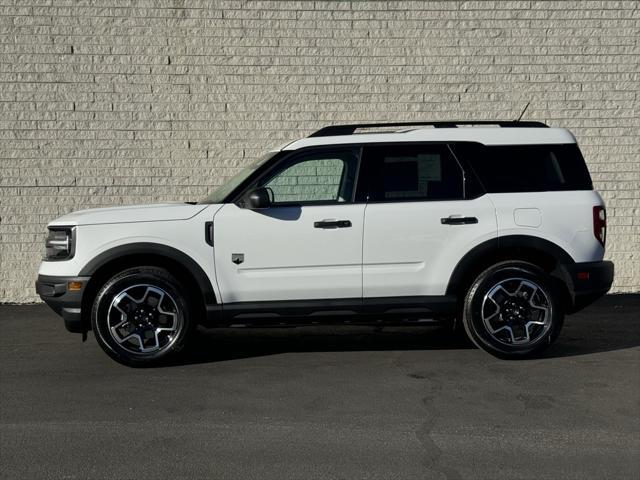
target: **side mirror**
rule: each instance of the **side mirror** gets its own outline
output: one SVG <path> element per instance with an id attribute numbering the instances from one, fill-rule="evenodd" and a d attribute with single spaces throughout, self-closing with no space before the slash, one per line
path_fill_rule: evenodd
<path id="1" fill-rule="evenodd" d="M 263 187 L 259 187 L 249 193 L 248 198 L 248 208 L 253 209 L 265 209 L 270 207 L 272 203 L 272 197 L 273 193 L 269 188 Z"/>

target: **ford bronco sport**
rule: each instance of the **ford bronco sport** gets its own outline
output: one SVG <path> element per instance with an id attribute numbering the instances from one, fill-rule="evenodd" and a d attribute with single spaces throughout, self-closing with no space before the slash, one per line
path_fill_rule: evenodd
<path id="1" fill-rule="evenodd" d="M 577 311 L 608 291 L 613 279 L 613 263 L 604 260 L 606 217 L 602 197 L 595 191 L 575 138 L 569 131 L 536 122 L 433 122 L 330 126 L 273 151 L 226 182 L 201 202 L 94 209 L 70 213 L 51 222 L 36 287 L 41 298 L 63 317 L 67 330 L 85 335 L 91 329 L 103 350 L 117 361 L 133 366 L 163 362 L 183 349 L 194 327 L 265 326 L 341 323 L 424 325 L 425 319 L 459 322 L 475 345 L 503 359 L 537 355 L 558 337 L 565 314 Z"/>

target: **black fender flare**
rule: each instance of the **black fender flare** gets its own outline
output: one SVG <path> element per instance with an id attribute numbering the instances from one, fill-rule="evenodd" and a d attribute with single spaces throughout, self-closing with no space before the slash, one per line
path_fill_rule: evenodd
<path id="1" fill-rule="evenodd" d="M 539 251 L 555 259 L 560 268 L 551 274 L 565 281 L 562 265 L 570 265 L 575 263 L 572 257 L 562 248 L 550 241 L 539 237 L 527 235 L 508 235 L 491 239 L 484 242 L 471 249 L 457 264 L 453 271 L 449 280 L 446 292 L 447 295 L 456 294 L 465 281 L 465 277 L 475 264 L 482 261 L 483 257 L 498 253 L 502 250 L 506 249 L 523 248 Z"/>
<path id="2" fill-rule="evenodd" d="M 83 267 L 78 276 L 91 276 L 102 267 L 111 262 L 120 258 L 128 257 L 134 255 L 153 255 L 167 258 L 179 264 L 183 267 L 192 275 L 199 287 L 206 305 L 213 305 L 217 303 L 214 290 L 208 276 L 197 262 L 193 258 L 181 251 L 172 247 L 161 244 L 149 242 L 137 242 L 122 245 L 109 249 L 101 253 L 92 259 Z"/>

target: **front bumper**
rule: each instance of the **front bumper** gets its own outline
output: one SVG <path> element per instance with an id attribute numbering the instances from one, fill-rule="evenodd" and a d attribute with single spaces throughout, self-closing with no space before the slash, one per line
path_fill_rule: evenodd
<path id="1" fill-rule="evenodd" d="M 83 295 L 90 277 L 75 277 L 51 276 L 39 275 L 35 284 L 36 292 L 44 302 L 63 318 L 67 330 L 76 333 L 82 333 L 88 331 L 88 325 L 84 324 L 81 311 Z M 81 286 L 80 290 L 69 290 L 68 287 L 69 282 L 79 282 Z"/>
<path id="2" fill-rule="evenodd" d="M 596 262 L 586 262 L 567 265 L 562 266 L 564 280 L 569 290 L 572 302 L 568 313 L 574 313 L 584 308 L 608 292 L 613 282 L 614 276 L 614 264 L 609 261 L 598 261 Z"/>

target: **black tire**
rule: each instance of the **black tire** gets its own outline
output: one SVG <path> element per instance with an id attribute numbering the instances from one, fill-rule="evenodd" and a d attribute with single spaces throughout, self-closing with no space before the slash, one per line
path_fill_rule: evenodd
<path id="1" fill-rule="evenodd" d="M 98 292 L 94 300 L 91 315 L 92 328 L 98 343 L 109 356 L 120 363 L 130 366 L 154 366 L 165 364 L 183 349 L 194 327 L 193 315 L 188 294 L 177 279 L 166 269 L 153 266 L 142 266 L 126 269 L 109 279 Z"/>
<path id="2" fill-rule="evenodd" d="M 549 275 L 534 264 L 521 261 L 505 261 L 492 266 L 480 274 L 471 285 L 465 298 L 462 320 L 466 333 L 476 346 L 500 358 L 509 359 L 527 358 L 539 355 L 553 343 L 561 331 L 564 319 L 564 313 L 559 293 Z M 535 290 L 532 285 L 540 290 Z"/>

